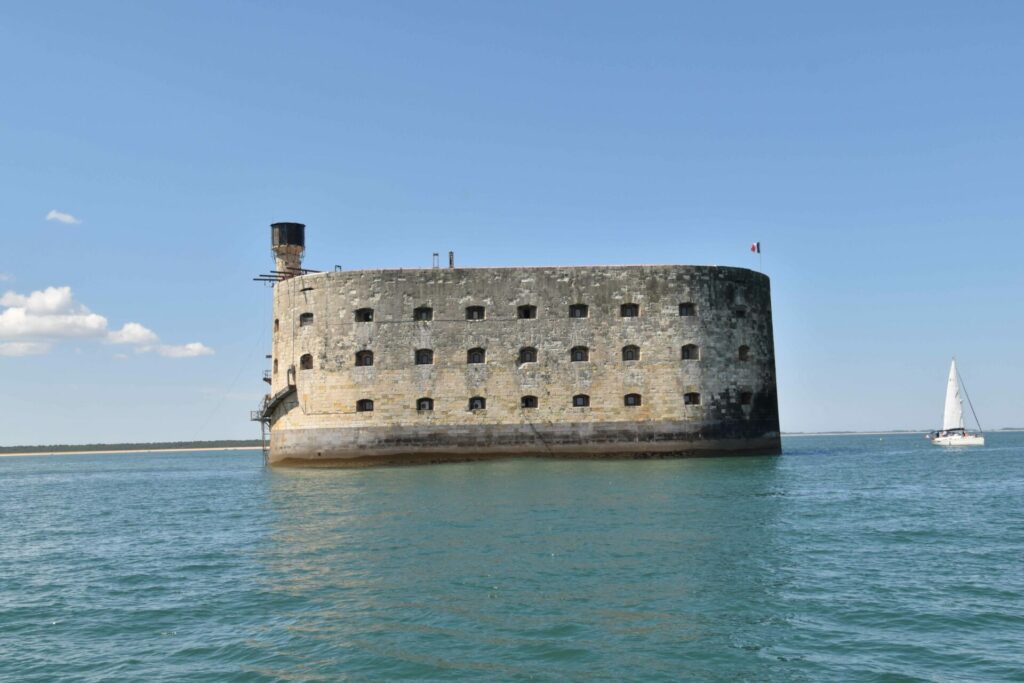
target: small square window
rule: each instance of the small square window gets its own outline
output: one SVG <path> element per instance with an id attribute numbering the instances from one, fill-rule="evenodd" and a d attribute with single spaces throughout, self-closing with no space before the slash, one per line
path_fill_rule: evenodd
<path id="1" fill-rule="evenodd" d="M 535 306 L 529 305 L 522 305 L 517 308 L 517 319 L 535 319 L 537 316 L 537 310 Z"/>
<path id="2" fill-rule="evenodd" d="M 584 304 L 575 304 L 570 306 L 569 310 L 569 314 L 570 318 L 587 318 L 589 311 L 588 306 Z"/>

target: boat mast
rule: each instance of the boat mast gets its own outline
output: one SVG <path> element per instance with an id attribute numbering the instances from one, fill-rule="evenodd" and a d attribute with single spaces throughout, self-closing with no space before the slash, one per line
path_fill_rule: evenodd
<path id="1" fill-rule="evenodd" d="M 964 395 L 966 396 L 970 408 L 977 424 L 979 433 L 983 433 L 983 430 L 978 419 L 964 382 L 963 381 L 958 369 L 957 370 L 957 377 L 960 384 L 964 391 Z"/>

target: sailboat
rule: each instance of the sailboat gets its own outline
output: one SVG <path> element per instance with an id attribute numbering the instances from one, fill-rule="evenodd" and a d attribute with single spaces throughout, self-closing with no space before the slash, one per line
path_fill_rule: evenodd
<path id="1" fill-rule="evenodd" d="M 978 427 L 978 433 L 968 432 L 965 428 L 960 390 L 962 384 L 957 369 L 955 356 L 951 364 L 947 385 L 942 429 L 927 435 L 933 444 L 945 446 L 961 446 L 984 445 L 985 439 L 968 395 L 968 402 Z"/>

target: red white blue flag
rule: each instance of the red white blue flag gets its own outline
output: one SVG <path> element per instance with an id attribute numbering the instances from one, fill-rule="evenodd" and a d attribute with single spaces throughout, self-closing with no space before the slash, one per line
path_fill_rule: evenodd
<path id="1" fill-rule="evenodd" d="M 761 246 L 760 242 L 756 242 L 752 243 L 750 248 L 751 252 L 760 254 L 761 252 Z"/>

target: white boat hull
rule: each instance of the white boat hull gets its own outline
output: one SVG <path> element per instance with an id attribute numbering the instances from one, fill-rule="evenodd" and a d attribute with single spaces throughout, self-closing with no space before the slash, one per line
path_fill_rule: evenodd
<path id="1" fill-rule="evenodd" d="M 938 436 L 929 438 L 933 444 L 944 446 L 981 446 L 985 445 L 985 440 L 984 436 L 971 434 L 954 434 L 956 435 Z"/>

